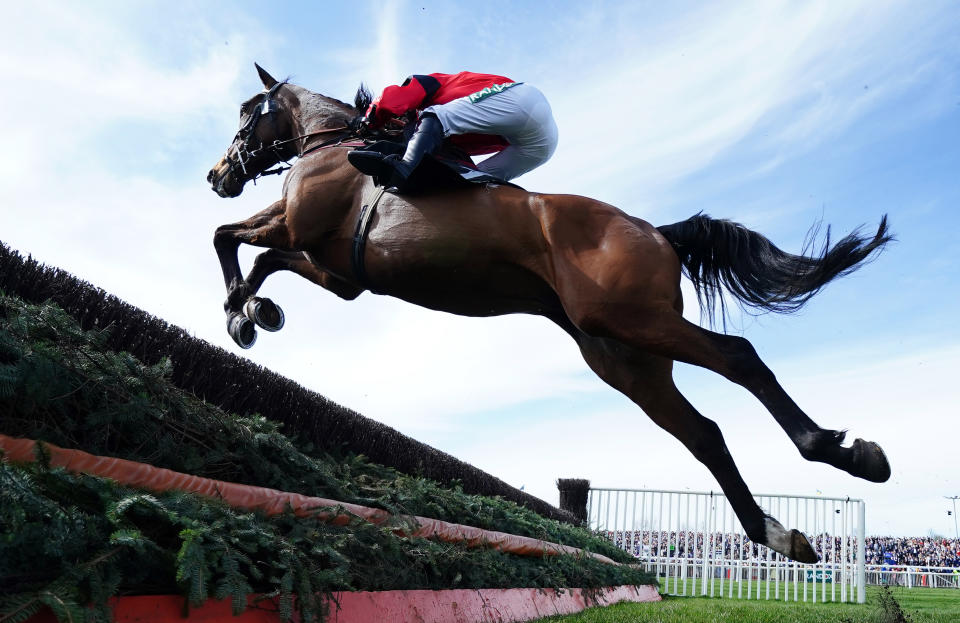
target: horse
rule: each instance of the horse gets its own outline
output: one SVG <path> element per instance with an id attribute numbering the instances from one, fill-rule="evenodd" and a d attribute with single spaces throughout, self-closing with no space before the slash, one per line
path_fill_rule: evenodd
<path id="1" fill-rule="evenodd" d="M 880 445 L 860 439 L 844 446 L 845 431 L 821 429 L 790 397 L 747 339 L 712 331 L 684 319 L 680 282 L 683 273 L 693 281 L 701 308 L 712 314 L 724 290 L 741 304 L 762 311 L 789 312 L 797 309 L 832 279 L 849 273 L 876 256 L 891 238 L 884 214 L 873 237 L 856 230 L 831 246 L 828 235 L 820 250 L 790 254 L 740 224 L 699 214 L 678 223 L 656 227 L 609 204 L 581 196 L 534 193 L 505 183 L 442 188 L 410 195 L 386 193 L 347 162 L 355 134 L 351 121 L 364 111 L 370 97 L 361 84 L 354 106 L 275 78 L 256 65 L 264 89 L 241 105 L 240 130 L 206 179 L 221 197 L 238 197 L 247 182 L 296 157 L 285 178 L 280 199 L 253 217 L 216 228 L 213 243 L 223 271 L 229 332 L 240 347 L 251 347 L 258 327 L 272 332 L 283 326 L 283 312 L 277 304 L 255 295 L 267 276 L 282 269 L 293 272 L 349 301 L 368 290 L 435 310 L 476 317 L 518 313 L 540 315 L 561 327 L 577 344 L 587 365 L 605 382 L 631 399 L 659 426 L 678 439 L 713 474 L 750 539 L 798 562 L 815 563 L 819 558 L 805 534 L 789 529 L 759 507 L 737 468 L 717 424 L 697 411 L 674 385 L 673 361 L 704 367 L 747 389 L 763 404 L 806 460 L 825 463 L 874 483 L 890 479 L 890 465 Z M 245 278 L 241 272 L 237 252 L 241 243 L 265 248 Z"/>

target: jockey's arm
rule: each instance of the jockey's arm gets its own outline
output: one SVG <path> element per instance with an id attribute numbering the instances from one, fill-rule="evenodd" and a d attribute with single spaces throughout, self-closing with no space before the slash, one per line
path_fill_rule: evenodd
<path id="1" fill-rule="evenodd" d="M 427 96 L 427 91 L 417 78 L 411 75 L 402 85 L 394 85 L 386 87 L 381 94 L 371 105 L 367 112 L 368 121 L 372 127 L 379 127 L 385 124 L 390 118 L 404 115 L 409 111 L 417 109 Z"/>

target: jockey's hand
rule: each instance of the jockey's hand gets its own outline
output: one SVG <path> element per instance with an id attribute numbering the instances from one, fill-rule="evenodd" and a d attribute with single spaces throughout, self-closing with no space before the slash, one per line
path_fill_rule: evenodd
<path id="1" fill-rule="evenodd" d="M 390 132 L 399 132 L 403 130 L 407 123 L 407 120 L 403 117 L 390 117 L 384 125 L 384 129 Z"/>
<path id="2" fill-rule="evenodd" d="M 368 136 L 372 133 L 368 119 L 363 115 L 358 115 L 350 121 L 349 126 L 350 129 L 357 137 L 364 138 Z"/>

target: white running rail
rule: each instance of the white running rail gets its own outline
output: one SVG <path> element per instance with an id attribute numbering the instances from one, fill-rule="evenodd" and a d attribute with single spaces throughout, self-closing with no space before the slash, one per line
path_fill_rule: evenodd
<path id="1" fill-rule="evenodd" d="M 866 581 L 868 585 L 885 585 L 909 588 L 949 588 L 960 589 L 960 567 L 941 567 L 907 566 L 885 564 L 883 565 L 866 565 Z"/>

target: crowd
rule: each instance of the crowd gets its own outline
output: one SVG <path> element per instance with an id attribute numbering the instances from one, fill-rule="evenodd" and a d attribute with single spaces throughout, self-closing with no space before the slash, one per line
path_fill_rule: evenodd
<path id="1" fill-rule="evenodd" d="M 768 558 L 768 549 L 737 533 L 719 533 L 705 534 L 701 532 L 637 530 L 609 532 L 608 536 L 620 547 L 639 557 L 701 558 L 704 551 L 712 552 L 712 557 L 736 560 L 755 560 Z M 960 568 L 960 539 L 948 539 L 940 537 L 865 537 L 866 565 L 877 565 L 939 567 L 951 567 Z M 844 557 L 843 537 L 821 534 L 812 538 L 815 548 L 827 563 L 843 561 Z M 854 556 L 855 539 L 851 538 L 846 543 L 848 561 Z"/>
<path id="2" fill-rule="evenodd" d="M 901 565 L 935 567 L 960 567 L 960 540 L 935 537 L 866 537 L 865 542 L 867 564 L 890 565 Z"/>

